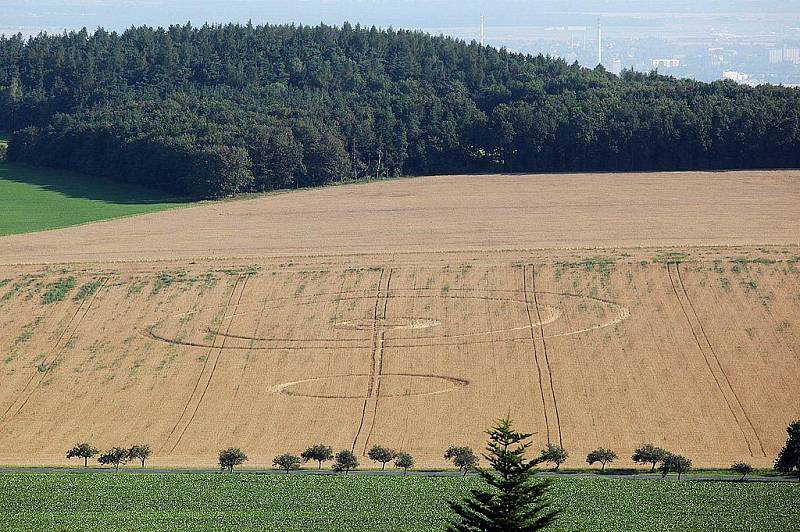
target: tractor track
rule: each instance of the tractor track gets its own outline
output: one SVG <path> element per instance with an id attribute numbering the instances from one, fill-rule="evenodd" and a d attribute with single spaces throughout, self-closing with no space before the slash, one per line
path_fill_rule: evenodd
<path id="1" fill-rule="evenodd" d="M 165 450 L 169 444 L 171 439 L 176 433 L 182 421 L 186 415 L 202 381 L 212 353 L 216 347 L 216 343 L 219 336 L 215 334 L 210 346 L 203 346 L 208 348 L 203 365 L 196 381 L 193 389 L 185 404 L 181 414 L 167 437 L 161 447 L 161 451 Z M 200 398 L 188 420 L 174 444 L 170 448 L 168 453 L 172 453 L 184 435 L 200 404 L 210 381 L 209 377 Z M 241 282 L 244 276 L 239 274 L 234 285 L 225 308 L 223 319 L 231 305 Z M 238 299 L 240 302 L 243 291 L 243 287 Z M 230 329 L 231 320 L 228 325 Z M 224 336 L 222 341 L 224 345 Z"/>
<path id="2" fill-rule="evenodd" d="M 538 349 L 536 345 L 536 341 L 535 328 L 533 322 L 528 294 L 527 279 L 527 266 L 523 266 L 523 290 L 525 298 L 525 303 L 527 315 L 529 323 L 530 341 L 533 348 L 535 365 L 537 369 L 539 386 L 541 398 L 542 408 L 545 423 L 546 433 L 548 444 L 551 440 L 551 435 L 544 390 L 544 384 L 542 374 L 541 366 L 538 355 Z"/>
<path id="3" fill-rule="evenodd" d="M 88 300 L 84 298 L 53 345 L 47 356 L 56 355 L 47 363 L 48 358 L 45 358 L 45 371 L 43 372 L 37 369 L 27 382 L 19 398 L 22 398 L 21 404 L 18 400 L 14 402 L 4 411 L 2 418 L 4 420 L 0 428 L 0 434 L 4 431 L 7 426 L 22 409 L 26 406 L 30 399 L 45 377 L 49 373 L 52 366 L 60 357 L 63 351 L 74 337 L 97 297 L 100 291 L 104 288 L 108 278 L 106 277 Z M 68 336 L 66 342 L 59 348 L 61 341 L 70 329 L 72 329 Z M 75 318 L 82 312 L 83 312 L 76 323 Z M 18 408 L 14 409 L 15 404 L 19 404 Z M 5 418 L 10 413 L 9 417 Z"/>
<path id="4" fill-rule="evenodd" d="M 385 268 L 382 268 L 376 290 L 374 302 L 372 330 L 372 346 L 370 358 L 370 368 L 368 376 L 368 386 L 366 395 L 364 400 L 358 428 L 351 447 L 351 451 L 354 452 L 364 427 L 367 414 L 368 405 L 372 397 L 375 377 L 376 362 L 376 358 L 378 346 L 378 338 L 379 334 L 378 327 L 378 314 L 380 306 L 381 294 L 381 290 L 385 273 Z"/>
<path id="5" fill-rule="evenodd" d="M 536 270 L 535 265 L 531 265 L 531 286 L 534 299 L 534 305 L 536 310 L 539 330 L 546 364 L 550 391 L 552 397 L 558 435 L 559 441 L 559 446 L 563 448 L 563 440 L 560 419 L 560 415 L 557 401 L 553 383 L 553 376 L 544 329 L 544 324 L 542 322 L 536 287 Z"/>
<path id="6" fill-rule="evenodd" d="M 224 348 L 226 337 L 223 337 L 221 346 L 218 352 L 208 378 L 203 389 L 203 391 L 190 417 L 177 440 L 175 444 L 170 452 L 174 451 L 191 424 L 193 423 L 197 412 L 204 399 L 212 381 Z M 236 305 L 238 306 L 245 291 L 249 276 L 245 276 L 242 286 Z M 231 319 L 228 324 L 228 331 L 232 325 L 233 320 Z"/>
<path id="7" fill-rule="evenodd" d="M 386 330 L 382 328 L 379 335 L 378 354 L 378 370 L 376 380 L 375 400 L 370 427 L 365 438 L 363 455 L 366 455 L 368 445 L 374 429 L 377 416 L 381 392 L 384 355 L 384 346 Z M 390 289 L 390 285 L 394 269 L 390 269 L 386 285 L 382 319 L 386 321 Z"/>
<path id="8" fill-rule="evenodd" d="M 731 385 L 728 377 L 721 365 L 715 351 L 706 334 L 682 280 L 678 263 L 667 263 L 667 273 L 675 296 L 678 301 L 684 316 L 691 331 L 694 341 L 704 360 L 709 371 L 714 379 L 719 391 L 723 398 L 741 433 L 751 456 L 755 457 L 753 447 L 742 419 L 747 423 L 761 449 L 762 456 L 766 456 L 758 436 L 737 395 Z M 711 354 L 710 358 L 702 343 L 707 345 Z M 741 412 L 740 414 L 734 405 L 734 401 Z M 672 273 L 672 266 L 675 270 L 675 274 Z M 702 335 L 704 343 L 699 339 Z M 733 402 L 729 396 L 733 396 Z"/>
<path id="9" fill-rule="evenodd" d="M 758 443 L 759 448 L 763 457 L 767 456 L 761 440 L 740 398 L 731 384 L 730 379 L 721 363 L 714 347 L 707 335 L 702 320 L 700 319 L 693 302 L 687 291 L 683 281 L 679 263 L 675 263 L 675 268 L 678 280 L 691 310 L 700 328 L 701 335 L 710 349 L 713 358 L 721 373 L 726 384 L 736 401 L 750 428 Z M 750 447 L 749 441 L 747 446 Z"/>
<path id="10" fill-rule="evenodd" d="M 238 399 L 242 383 L 244 382 L 249 365 L 250 359 L 250 354 L 249 352 L 245 358 L 239 378 L 238 378 L 233 400 L 233 404 L 238 404 Z M 265 298 L 263 302 L 254 327 L 253 338 L 250 343 L 252 347 L 256 340 L 255 339 L 262 322 L 268 300 Z M 238 418 L 234 424 L 231 434 L 237 434 L 239 430 L 239 423 Z"/>

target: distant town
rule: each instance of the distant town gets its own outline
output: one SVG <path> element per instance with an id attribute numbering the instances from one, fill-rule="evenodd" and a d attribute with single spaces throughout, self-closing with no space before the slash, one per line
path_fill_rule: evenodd
<path id="1" fill-rule="evenodd" d="M 480 26 L 460 28 L 427 28 L 433 34 L 441 33 L 468 40 L 482 41 L 487 45 L 504 47 L 517 52 L 548 55 L 593 68 L 600 64 L 611 73 L 620 74 L 624 68 L 647 72 L 654 71 L 679 78 L 691 78 L 703 81 L 727 79 L 742 84 L 755 85 L 767 83 L 800 87 L 800 18 L 776 15 L 731 17 L 723 24 L 717 19 L 707 25 L 703 16 L 692 17 L 658 16 L 596 17 L 590 21 L 588 14 L 575 18 L 581 24 L 548 26 L 493 27 L 488 17 L 484 22 L 482 35 Z"/>

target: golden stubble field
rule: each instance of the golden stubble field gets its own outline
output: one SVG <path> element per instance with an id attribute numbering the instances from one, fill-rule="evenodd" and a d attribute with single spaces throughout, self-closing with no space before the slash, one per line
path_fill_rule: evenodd
<path id="1" fill-rule="evenodd" d="M 250 455 L 250 466 L 268 466 L 275 455 L 321 442 L 362 454 L 375 443 L 412 452 L 419 466 L 442 466 L 442 450 L 455 443 L 483 447 L 483 430 L 492 419 L 509 413 L 521 428 L 536 433 L 537 444 L 560 442 L 572 455 L 565 466 L 582 466 L 586 452 L 600 445 L 616 449 L 624 466 L 635 446 L 649 440 L 692 458 L 696 465 L 727 466 L 737 459 L 768 467 L 785 439 L 785 426 L 800 414 L 800 250 L 796 246 L 769 247 L 457 253 L 336 256 L 299 259 L 215 260 L 11 266 L 0 266 L 0 464 L 65 464 L 64 451 L 77 441 L 89 440 L 100 448 L 146 442 L 155 449 L 154 466 L 214 466 L 218 449 L 239 445 Z M 74 285 L 59 302 L 44 302 L 54 285 L 73 278 Z"/>
<path id="2" fill-rule="evenodd" d="M 509 414 L 541 444 L 560 443 L 572 454 L 566 466 L 582 466 L 586 452 L 601 445 L 617 451 L 624 466 L 636 445 L 649 441 L 687 455 L 699 466 L 727 466 L 737 459 L 768 467 L 785 438 L 785 426 L 800 414 L 800 171 L 431 177 L 328 188 L 227 202 L 40 233 L 0 238 L 0 464 L 65 464 L 64 451 L 84 439 L 101 448 L 150 442 L 156 466 L 214 466 L 218 449 L 239 445 L 250 455 L 250 466 L 269 466 L 274 455 L 322 442 L 362 454 L 374 443 L 412 452 L 419 466 L 442 466 L 442 451 L 452 444 L 482 448 L 485 428 L 495 418 Z"/>
<path id="3" fill-rule="evenodd" d="M 732 245 L 800 244 L 800 171 L 769 171 L 595 174 L 437 176 L 340 186 L 223 202 L 46 232 L 0 238 L 0 263 L 112 261 L 281 256 L 292 257 L 314 255 L 485 250 Z"/>

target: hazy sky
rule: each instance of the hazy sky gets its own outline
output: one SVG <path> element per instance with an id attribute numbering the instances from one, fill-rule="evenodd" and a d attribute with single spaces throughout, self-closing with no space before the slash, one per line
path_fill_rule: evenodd
<path id="1" fill-rule="evenodd" d="M 0 31 L 7 33 L 20 30 L 26 33 L 40 29 L 55 31 L 66 28 L 95 27 L 100 26 L 117 30 L 134 25 L 165 25 L 190 21 L 194 23 L 240 21 L 252 19 L 254 23 L 276 23 L 295 22 L 307 24 L 325 23 L 340 24 L 345 20 L 370 25 L 416 28 L 439 28 L 477 25 L 477 21 L 482 13 L 495 25 L 511 25 L 528 26 L 555 24 L 584 23 L 597 14 L 630 13 L 648 14 L 657 13 L 731 13 L 800 12 L 800 0 L 644 0 L 634 1 L 612 0 L 578 1 L 549 0 L 307 0 L 0 0 Z M 578 20 L 582 15 L 586 20 Z"/>

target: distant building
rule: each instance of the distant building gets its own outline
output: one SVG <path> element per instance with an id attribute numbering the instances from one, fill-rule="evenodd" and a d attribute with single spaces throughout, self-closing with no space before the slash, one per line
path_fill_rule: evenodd
<path id="1" fill-rule="evenodd" d="M 620 59 L 615 59 L 612 61 L 611 68 L 611 73 L 617 75 L 621 74 L 622 68 L 622 63 Z"/>
<path id="2" fill-rule="evenodd" d="M 651 59 L 651 63 L 653 68 L 674 68 L 680 66 L 680 59 Z"/>
<path id="3" fill-rule="evenodd" d="M 727 80 L 731 80 L 740 83 L 747 82 L 751 76 L 747 74 L 735 71 L 724 71 L 722 74 L 722 78 Z"/>
<path id="4" fill-rule="evenodd" d="M 784 47 L 783 52 L 783 62 L 789 62 L 797 64 L 800 64 L 800 48 L 792 48 Z"/>
<path id="5" fill-rule="evenodd" d="M 784 46 L 782 49 L 778 48 L 768 50 L 769 56 L 769 63 L 772 64 L 789 63 L 800 64 L 800 48 L 791 48 Z"/>
<path id="6" fill-rule="evenodd" d="M 709 59 L 712 65 L 719 65 L 723 64 L 725 59 L 724 54 L 724 49 L 720 47 L 713 47 L 708 49 L 708 53 Z"/>

